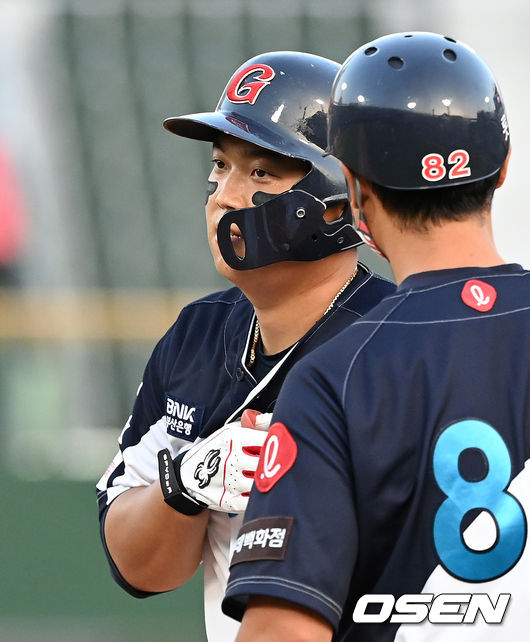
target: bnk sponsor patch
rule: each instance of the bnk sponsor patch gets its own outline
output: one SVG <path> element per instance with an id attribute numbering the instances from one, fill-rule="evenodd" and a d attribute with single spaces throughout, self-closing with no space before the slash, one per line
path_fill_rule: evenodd
<path id="1" fill-rule="evenodd" d="M 197 405 L 192 402 L 181 400 L 167 393 L 166 394 L 166 416 L 165 414 L 167 434 L 189 441 L 194 441 L 198 435 L 202 424 L 203 412 L 203 407 Z"/>
<path id="2" fill-rule="evenodd" d="M 273 516 L 252 520 L 242 526 L 235 544 L 230 566 L 247 561 L 271 560 L 282 561 L 285 556 L 288 541 L 295 517 L 279 516 Z"/>

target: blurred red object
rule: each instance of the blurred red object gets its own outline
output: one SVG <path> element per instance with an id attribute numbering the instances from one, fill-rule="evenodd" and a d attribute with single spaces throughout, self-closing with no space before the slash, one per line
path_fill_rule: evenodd
<path id="1" fill-rule="evenodd" d="M 0 142 L 0 267 L 7 266 L 16 259 L 23 246 L 27 231 L 27 220 L 24 209 L 22 196 L 12 163 L 7 152 Z"/>

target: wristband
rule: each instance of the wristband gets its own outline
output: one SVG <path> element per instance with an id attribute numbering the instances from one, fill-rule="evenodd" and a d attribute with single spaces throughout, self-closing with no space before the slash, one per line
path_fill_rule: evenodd
<path id="1" fill-rule="evenodd" d="M 159 475 L 161 487 L 165 502 L 174 509 L 183 514 L 188 515 L 195 515 L 201 512 L 207 505 L 194 499 L 184 491 L 181 483 L 179 483 L 179 476 L 178 472 L 180 465 L 180 461 L 183 457 L 184 453 L 176 457 L 173 463 L 169 449 L 165 449 L 158 452 Z"/>

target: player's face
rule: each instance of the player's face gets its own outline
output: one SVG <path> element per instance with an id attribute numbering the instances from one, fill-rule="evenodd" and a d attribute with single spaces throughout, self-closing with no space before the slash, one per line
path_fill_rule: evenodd
<path id="1" fill-rule="evenodd" d="M 286 157 L 264 149 L 253 144 L 227 135 L 221 135 L 214 145 L 212 156 L 213 168 L 208 178 L 209 186 L 206 210 L 208 240 L 217 270 L 224 276 L 231 280 L 237 277 L 236 271 L 228 267 L 221 255 L 217 242 L 217 227 L 220 219 L 227 210 L 254 207 L 253 196 L 258 192 L 264 192 L 271 195 L 279 194 L 289 189 L 307 173 L 307 165 L 302 161 Z M 236 254 L 244 257 L 245 249 L 244 242 L 236 225 L 231 227 L 231 238 Z"/>

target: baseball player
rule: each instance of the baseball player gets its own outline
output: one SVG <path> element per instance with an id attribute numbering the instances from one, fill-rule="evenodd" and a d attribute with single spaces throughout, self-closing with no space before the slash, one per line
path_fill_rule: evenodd
<path id="1" fill-rule="evenodd" d="M 530 272 L 517 264 L 506 264 L 495 247 L 491 225 L 491 199 L 506 177 L 511 138 L 500 92 L 487 65 L 466 45 L 438 34 L 411 32 L 384 36 L 359 48 L 345 61 L 334 83 L 329 114 L 328 151 L 343 162 L 353 203 L 361 209 L 365 233 L 392 265 L 399 287 L 366 316 L 299 362 L 287 377 L 274 410 L 272 424 L 262 450 L 244 523 L 235 545 L 224 611 L 235 617 L 244 617 L 237 641 L 289 640 L 377 642 L 473 641 L 508 642 L 528 639 L 530 472 Z"/>
<path id="2" fill-rule="evenodd" d="M 189 304 L 155 348 L 145 370 L 132 413 L 120 437 L 118 454 L 98 484 L 102 540 L 114 578 L 127 591 L 138 598 L 174 589 L 186 582 L 204 561 L 206 627 L 209 641 L 233 641 L 239 625 L 221 612 L 231 550 L 240 526 L 271 413 L 287 371 L 296 361 L 358 319 L 396 287 L 356 262 L 359 242 L 348 203 L 346 185 L 338 160 L 324 156 L 329 96 L 339 64 L 318 56 L 295 52 L 271 52 L 247 60 L 231 77 L 214 112 L 168 118 L 164 124 L 171 133 L 212 143 L 212 170 L 208 180 L 206 214 L 208 241 L 217 270 L 235 286 Z"/>

